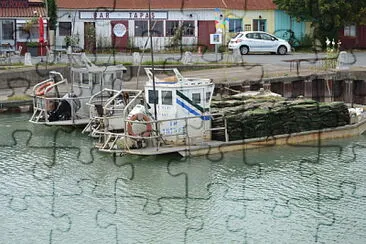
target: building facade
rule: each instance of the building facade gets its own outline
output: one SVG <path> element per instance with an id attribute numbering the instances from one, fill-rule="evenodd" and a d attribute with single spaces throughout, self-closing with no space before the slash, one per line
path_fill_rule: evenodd
<path id="1" fill-rule="evenodd" d="M 119 50 L 139 48 L 140 49 L 150 48 L 150 40 L 148 36 L 148 30 L 151 25 L 153 46 L 155 50 L 161 50 L 169 47 L 182 45 L 187 47 L 200 45 L 210 48 L 214 48 L 210 43 L 210 34 L 219 33 L 223 36 L 223 45 L 239 31 L 257 30 L 275 33 L 278 23 L 276 19 L 279 15 L 275 4 L 270 0 L 203 0 L 199 1 L 151 0 L 150 13 L 148 1 L 136 1 L 120 0 L 102 4 L 96 0 L 85 1 L 57 0 L 58 12 L 58 26 L 56 32 L 56 46 L 62 46 L 73 45 L 88 50 L 115 48 Z M 301 32 L 299 36 L 303 36 L 304 28 L 301 24 L 299 28 L 295 24 L 296 33 Z M 290 25 L 282 28 L 290 28 Z"/>
<path id="2" fill-rule="evenodd" d="M 41 50 L 41 47 L 38 48 L 39 33 L 38 16 L 46 16 L 46 8 L 42 0 L 0 0 L 0 45 L 1 51 L 10 51 L 19 50 L 20 46 L 23 54 L 31 46 L 36 47 L 36 54 L 43 52 L 44 54 L 46 50 Z M 44 26 L 45 40 L 47 40 L 47 18 L 44 18 Z"/>
<path id="3" fill-rule="evenodd" d="M 339 36 L 340 34 L 341 45 L 342 49 L 365 49 L 366 47 L 366 25 L 349 25 L 345 27 L 340 31 Z"/>

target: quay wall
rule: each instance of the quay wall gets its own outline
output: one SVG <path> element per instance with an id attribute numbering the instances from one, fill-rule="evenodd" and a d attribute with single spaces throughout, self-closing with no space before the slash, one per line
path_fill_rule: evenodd
<path id="1" fill-rule="evenodd" d="M 70 74 L 70 68 L 65 65 L 52 65 L 47 67 L 39 65 L 39 66 L 26 67 L 22 68 L 12 69 L 6 69 L 0 70 L 0 89 L 22 88 L 22 87 L 26 88 L 30 86 L 29 88 L 39 82 L 48 78 L 49 76 L 49 71 L 57 71 L 63 74 L 64 78 L 69 78 Z M 146 76 L 144 68 L 147 67 L 152 67 L 147 65 L 138 66 L 132 65 L 130 66 L 126 66 L 127 69 L 123 77 L 123 81 L 130 82 L 128 81 L 134 82 L 133 78 L 138 75 L 144 77 Z M 226 67 L 230 67 L 230 65 L 226 65 L 224 66 L 216 64 L 210 65 L 187 65 L 179 66 L 179 71 L 183 71 L 209 69 L 219 68 Z M 156 65 L 155 68 L 176 68 L 178 65 L 165 65 L 167 66 Z"/>
<path id="2" fill-rule="evenodd" d="M 338 101 L 342 101 L 349 104 L 359 104 L 366 105 L 366 70 L 337 70 L 317 74 L 266 78 L 259 81 L 246 81 L 215 82 L 215 92 L 218 94 L 234 94 L 234 91 L 256 91 L 262 88 L 282 95 L 287 98 L 296 98 L 300 96 L 322 102 Z M 4 89 L 24 88 L 23 92 L 29 94 L 33 85 L 48 78 L 49 72 L 53 70 L 61 72 L 67 78 L 69 78 L 69 67 L 64 65 L 62 66 L 53 65 L 48 67 L 42 66 L 27 67 L 16 69 L 0 70 L 0 91 Z M 127 71 L 122 79 L 126 81 L 126 88 L 134 86 L 136 82 L 133 78 L 137 76 L 138 70 L 141 76 L 145 76 L 144 68 L 149 66 L 141 66 L 140 69 L 136 66 L 127 66 Z M 191 65 L 179 66 L 179 71 L 184 71 L 215 68 L 223 68 L 223 65 L 195 65 L 193 68 Z M 0 102 L 0 107 L 14 106 L 14 103 L 11 104 L 3 99 Z M 163 66 L 155 66 L 158 68 Z M 28 102 L 24 104 L 29 104 L 29 100 Z"/>
<path id="3" fill-rule="evenodd" d="M 216 92 L 220 94 L 228 94 L 233 95 L 237 91 L 257 91 L 262 88 L 281 95 L 286 98 L 296 98 L 300 96 L 321 102 L 342 101 L 346 103 L 366 104 L 366 70 L 343 70 L 317 74 L 280 77 L 266 78 L 260 81 L 252 81 L 224 83 L 220 83 L 216 84 Z"/>

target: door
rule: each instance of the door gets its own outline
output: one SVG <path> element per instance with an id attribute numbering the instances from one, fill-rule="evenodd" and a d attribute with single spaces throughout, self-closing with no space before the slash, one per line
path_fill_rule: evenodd
<path id="1" fill-rule="evenodd" d="M 277 41 L 271 36 L 267 34 L 263 33 L 260 34 L 261 39 L 261 43 L 260 50 L 264 52 L 276 52 L 277 50 Z"/>
<path id="2" fill-rule="evenodd" d="M 84 47 L 85 51 L 92 53 L 96 53 L 96 36 L 95 23 L 93 22 L 85 22 L 84 25 Z"/>
<path id="3" fill-rule="evenodd" d="M 249 47 L 249 50 L 253 52 L 261 51 L 261 42 L 260 33 L 248 33 L 247 35 L 246 33 L 246 38 L 247 38 L 245 43 L 247 43 Z"/>
<path id="4" fill-rule="evenodd" d="M 111 30 L 112 36 L 112 45 L 115 49 L 120 51 L 125 50 L 127 49 L 128 45 L 128 21 L 111 21 L 111 25 L 112 31 Z"/>
<path id="5" fill-rule="evenodd" d="M 216 31 L 215 25 L 215 21 L 198 21 L 198 45 L 200 46 L 204 46 L 204 47 L 209 49 L 212 50 L 214 49 L 214 45 L 212 44 L 211 46 L 210 41 L 210 34 L 214 34 Z"/>

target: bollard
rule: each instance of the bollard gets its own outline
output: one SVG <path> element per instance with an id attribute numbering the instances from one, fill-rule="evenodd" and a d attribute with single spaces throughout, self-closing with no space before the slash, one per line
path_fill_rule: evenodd
<path id="1" fill-rule="evenodd" d="M 27 66 L 32 66 L 31 54 L 30 52 L 26 52 L 24 58 L 24 65 Z"/>

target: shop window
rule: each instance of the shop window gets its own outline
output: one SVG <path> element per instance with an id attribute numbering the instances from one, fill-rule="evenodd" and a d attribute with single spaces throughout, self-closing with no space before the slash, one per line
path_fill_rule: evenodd
<path id="1" fill-rule="evenodd" d="M 148 21 L 135 21 L 135 36 L 140 37 L 144 36 L 148 36 Z"/>
<path id="2" fill-rule="evenodd" d="M 1 25 L 2 31 L 2 39 L 5 40 L 14 40 L 14 23 L 13 21 L 3 20 L 2 23 L 2 27 Z"/>
<path id="3" fill-rule="evenodd" d="M 150 104 L 154 104 L 154 103 L 158 104 L 158 91 L 155 91 L 155 95 L 154 96 L 154 92 L 153 90 L 149 90 L 148 93 L 148 103 Z"/>
<path id="4" fill-rule="evenodd" d="M 194 36 L 195 34 L 195 30 L 194 21 L 184 21 L 183 24 L 183 30 L 182 35 L 185 36 Z"/>
<path id="5" fill-rule="evenodd" d="M 244 30 L 247 31 L 251 31 L 251 25 L 249 24 L 245 24 Z"/>
<path id="6" fill-rule="evenodd" d="M 162 21 L 152 21 L 152 36 L 161 37 L 165 36 L 164 35 L 164 27 L 163 23 L 165 22 Z"/>
<path id="7" fill-rule="evenodd" d="M 354 25 L 348 25 L 350 26 L 345 26 L 344 29 L 344 36 L 355 37 L 356 37 L 356 26 Z"/>
<path id="8" fill-rule="evenodd" d="M 166 21 L 166 36 L 171 37 L 169 36 L 174 36 L 179 27 L 179 21 Z"/>
<path id="9" fill-rule="evenodd" d="M 149 31 L 149 22 L 147 21 L 135 21 L 135 36 L 138 37 L 149 36 L 148 29 Z M 151 24 L 152 30 L 152 36 L 156 36 L 160 37 L 164 35 L 163 26 L 163 21 L 152 21 L 152 26 Z"/>
<path id="10" fill-rule="evenodd" d="M 162 104 L 165 105 L 172 105 L 172 91 L 162 91 Z"/>
<path id="11" fill-rule="evenodd" d="M 199 93 L 192 93 L 192 99 L 193 103 L 197 104 L 201 103 L 201 94 Z"/>
<path id="12" fill-rule="evenodd" d="M 26 40 L 38 40 L 39 34 L 38 29 L 38 25 L 34 25 L 30 28 L 26 28 L 26 24 L 24 23 L 22 23 L 18 25 L 18 39 L 23 41 Z"/>
<path id="13" fill-rule="evenodd" d="M 241 32 L 242 30 L 242 19 L 229 19 L 229 32 Z"/>
<path id="14" fill-rule="evenodd" d="M 170 37 L 175 35 L 178 30 L 180 27 L 181 25 L 182 31 L 182 36 L 194 36 L 195 34 L 195 28 L 194 21 L 184 21 L 183 23 L 179 21 L 166 21 L 166 36 Z"/>
<path id="15" fill-rule="evenodd" d="M 59 36 L 71 36 L 71 29 L 72 27 L 71 22 L 59 22 Z"/>

